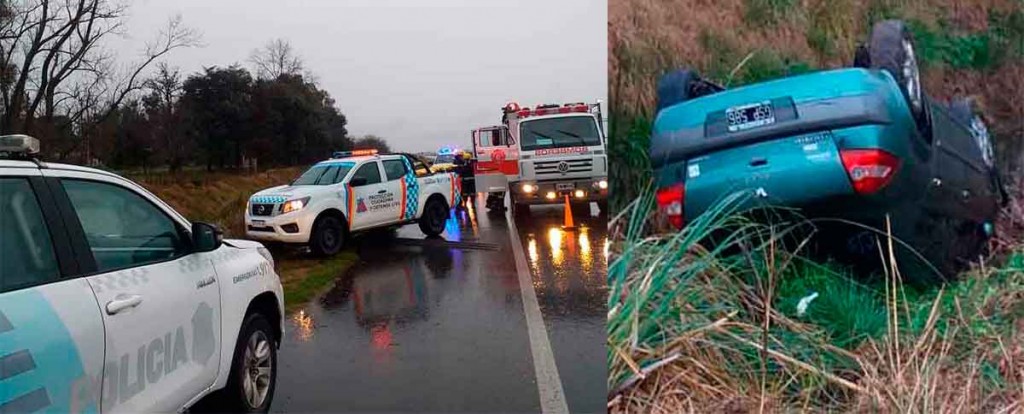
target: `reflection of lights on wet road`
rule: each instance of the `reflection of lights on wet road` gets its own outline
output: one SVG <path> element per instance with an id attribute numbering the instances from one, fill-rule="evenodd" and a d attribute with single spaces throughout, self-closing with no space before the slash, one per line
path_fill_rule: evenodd
<path id="1" fill-rule="evenodd" d="M 606 262 L 609 258 L 610 242 L 606 237 L 603 248 L 603 252 Z"/>
<path id="2" fill-rule="evenodd" d="M 536 240 L 534 238 L 532 234 L 530 234 L 528 242 L 528 253 L 530 261 L 532 266 L 536 267 L 538 265 L 539 257 Z"/>
<path id="3" fill-rule="evenodd" d="M 557 266 L 561 264 L 562 260 L 562 250 L 561 250 L 563 231 L 558 228 L 551 228 L 548 232 L 548 238 L 551 250 L 552 258 L 552 263 Z"/>
<path id="4" fill-rule="evenodd" d="M 470 198 L 464 201 L 465 208 L 468 215 L 470 224 L 474 235 L 478 234 L 477 228 L 475 207 L 473 202 Z"/>
<path id="5" fill-rule="evenodd" d="M 445 231 L 448 236 L 448 241 L 461 241 L 461 230 L 458 218 L 454 209 L 451 212 L 449 217 L 445 224 Z"/>
<path id="6" fill-rule="evenodd" d="M 314 323 L 311 317 L 302 310 L 298 311 L 300 312 L 294 314 L 292 318 L 294 323 L 297 324 L 299 340 L 306 341 L 312 340 Z"/>
<path id="7" fill-rule="evenodd" d="M 381 350 L 385 350 L 389 349 L 392 343 L 392 334 L 387 324 L 381 324 L 371 327 L 371 344 L 374 349 Z"/>
<path id="8" fill-rule="evenodd" d="M 580 256 L 580 262 L 585 273 L 589 273 L 591 269 L 592 261 L 590 241 L 588 235 L 588 231 L 586 228 L 582 228 L 579 234 Z"/>

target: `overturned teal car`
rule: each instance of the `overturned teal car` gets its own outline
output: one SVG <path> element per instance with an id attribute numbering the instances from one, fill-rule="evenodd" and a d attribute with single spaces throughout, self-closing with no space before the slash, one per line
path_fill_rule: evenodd
<path id="1" fill-rule="evenodd" d="M 912 37 L 902 21 L 889 20 L 874 25 L 869 41 L 858 48 L 853 67 L 824 71 L 727 89 L 701 78 L 692 70 L 678 70 L 663 76 L 658 87 L 658 110 L 651 137 L 650 158 L 655 174 L 658 207 L 679 228 L 726 195 L 739 191 L 749 192 L 751 202 L 796 208 L 807 218 L 835 218 L 821 221 L 828 229 L 822 232 L 843 256 L 859 261 L 880 261 L 876 238 L 889 216 L 893 235 L 897 240 L 897 258 L 904 278 L 925 284 L 950 279 L 986 248 L 1004 194 L 993 161 L 993 149 L 982 117 L 967 98 L 954 98 L 948 105 L 929 98 L 922 89 Z"/>

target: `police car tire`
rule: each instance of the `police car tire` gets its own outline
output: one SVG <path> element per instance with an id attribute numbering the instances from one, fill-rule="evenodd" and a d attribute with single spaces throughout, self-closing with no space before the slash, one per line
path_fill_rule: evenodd
<path id="1" fill-rule="evenodd" d="M 346 236 L 342 221 L 333 216 L 323 216 L 316 220 L 313 227 L 313 231 L 310 238 L 309 246 L 313 253 L 319 256 L 332 256 L 338 253 L 344 245 Z M 332 229 L 337 235 L 337 242 L 332 245 L 326 245 L 325 238 Z"/>
<path id="2" fill-rule="evenodd" d="M 429 200 L 425 206 L 421 217 L 418 221 L 418 225 L 423 233 L 428 236 L 438 236 L 445 230 L 445 222 L 448 216 L 448 208 L 443 201 L 434 198 Z"/>
<path id="3" fill-rule="evenodd" d="M 221 403 L 228 412 L 263 413 L 268 412 L 273 398 L 276 386 L 276 374 L 278 369 L 277 348 L 274 342 L 273 330 L 268 320 L 262 315 L 258 313 L 252 313 L 246 317 L 236 343 L 229 379 L 225 388 L 219 395 L 222 399 Z M 261 332 L 270 342 L 270 381 L 266 396 L 259 407 L 253 407 L 246 401 L 245 392 L 243 384 L 245 351 L 247 342 L 257 332 Z"/>

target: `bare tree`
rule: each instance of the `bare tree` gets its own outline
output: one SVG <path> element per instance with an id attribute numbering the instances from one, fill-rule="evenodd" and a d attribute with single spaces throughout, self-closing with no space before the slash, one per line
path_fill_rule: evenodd
<path id="1" fill-rule="evenodd" d="M 303 70 L 303 63 L 288 41 L 279 38 L 270 41 L 261 48 L 252 50 L 249 61 L 255 66 L 255 71 L 259 79 L 276 79 L 282 75 L 291 75 L 302 74 Z"/>
<path id="2" fill-rule="evenodd" d="M 16 2 L 6 2 L 5 7 L 0 7 L 0 16 L 10 15 L 0 20 L 0 88 L 2 111 L 1 132 L 32 132 L 37 117 L 50 122 L 57 115 L 76 123 L 86 119 L 100 123 L 131 94 L 142 87 L 141 75 L 151 64 L 172 50 L 198 44 L 199 35 L 182 24 L 180 16 L 173 17 L 155 39 L 147 44 L 139 60 L 120 65 L 115 62 L 111 53 L 103 49 L 101 41 L 121 29 L 128 8 L 112 0 L 29 0 Z"/>

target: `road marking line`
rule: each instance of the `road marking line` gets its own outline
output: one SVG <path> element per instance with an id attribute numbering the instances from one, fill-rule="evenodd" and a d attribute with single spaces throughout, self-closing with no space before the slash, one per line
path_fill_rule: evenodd
<path id="1" fill-rule="evenodd" d="M 541 405 L 541 412 L 546 414 L 565 413 L 569 412 L 560 378 L 558 373 L 549 339 L 533 286 L 528 264 L 518 235 L 518 231 L 513 219 L 509 216 L 510 235 L 519 284 L 521 289 L 523 305 Z"/>

